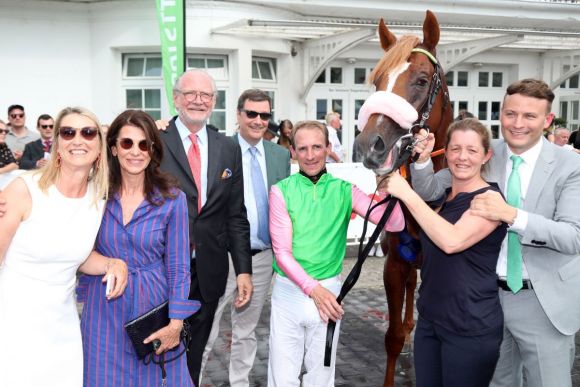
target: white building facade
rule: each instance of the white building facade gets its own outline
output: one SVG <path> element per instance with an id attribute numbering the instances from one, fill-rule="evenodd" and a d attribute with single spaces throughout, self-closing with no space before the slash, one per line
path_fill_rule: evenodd
<path id="1" fill-rule="evenodd" d="M 456 116 L 460 109 L 468 110 L 485 123 L 497 137 L 499 130 L 499 107 L 507 85 L 518 79 L 529 77 L 541 78 L 551 85 L 558 97 L 552 111 L 567 120 L 569 129 L 576 130 L 580 124 L 579 108 L 580 96 L 580 5 L 572 1 L 516 1 L 508 0 L 476 1 L 346 1 L 342 0 L 200 1 L 186 1 L 186 41 L 188 66 L 205 68 L 217 79 L 218 101 L 210 122 L 230 135 L 236 130 L 236 104 L 238 95 L 247 88 L 256 87 L 268 91 L 273 99 L 274 120 L 322 119 L 327 112 L 338 111 L 343 119 L 343 145 L 350 160 L 358 109 L 373 90 L 364 81 L 382 54 L 376 35 L 376 24 L 381 16 L 397 35 L 407 33 L 420 34 L 426 8 L 437 14 L 442 29 L 438 55 L 445 69 Z M 126 108 L 142 108 L 156 118 L 169 118 L 169 103 L 165 94 L 161 72 L 160 42 L 155 0 L 63 1 L 1 0 L 0 5 L 0 33 L 3 38 L 0 57 L 0 118 L 5 119 L 8 105 L 23 104 L 27 113 L 27 126 L 34 127 L 37 116 L 43 113 L 54 115 L 64 106 L 79 105 L 89 108 L 106 124 Z"/>

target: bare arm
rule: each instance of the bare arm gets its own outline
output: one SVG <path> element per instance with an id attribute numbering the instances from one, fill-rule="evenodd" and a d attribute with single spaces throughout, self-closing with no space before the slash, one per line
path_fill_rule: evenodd
<path id="1" fill-rule="evenodd" d="M 3 263 L 5 255 L 12 240 L 21 222 L 27 218 L 32 207 L 32 200 L 30 194 L 26 185 L 20 177 L 11 182 L 8 186 L 2 193 L 6 206 L 10 206 L 0 218 L 0 243 L 0 264 Z"/>
<path id="2" fill-rule="evenodd" d="M 0 168 L 0 174 L 10 172 L 10 171 L 18 169 L 18 165 L 15 163 L 11 163 L 7 165 L 4 165 L 6 166 Z"/>
<path id="3" fill-rule="evenodd" d="M 455 224 L 450 223 L 435 212 L 413 191 L 405 179 L 396 172 L 390 175 L 388 179 L 386 188 L 392 195 L 397 197 L 404 203 L 423 230 L 434 243 L 447 254 L 460 252 L 472 246 L 480 241 L 490 234 L 501 222 L 487 219 L 473 214 L 471 210 L 467 210 Z"/>
<path id="4" fill-rule="evenodd" d="M 113 299 L 122 295 L 127 285 L 128 271 L 126 263 L 120 259 L 106 257 L 94 250 L 79 268 L 82 273 L 92 275 L 103 275 L 102 282 L 106 282 L 109 276 L 114 277 L 115 285 L 111 292 L 107 296 L 108 299 Z"/>

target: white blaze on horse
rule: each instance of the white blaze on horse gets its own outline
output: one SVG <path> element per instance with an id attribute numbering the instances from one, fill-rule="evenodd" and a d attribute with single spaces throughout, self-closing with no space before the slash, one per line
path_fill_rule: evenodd
<path id="1" fill-rule="evenodd" d="M 368 78 L 375 86 L 377 91 L 365 102 L 359 113 L 359 126 L 362 130 L 355 143 L 364 165 L 380 176 L 388 174 L 401 164 L 401 172 L 408 175 L 409 169 L 408 149 L 414 145 L 414 135 L 422 128 L 435 134 L 435 150 L 443 149 L 444 134 L 453 118 L 444 72 L 436 58 L 436 47 L 439 41 L 440 31 L 438 21 L 432 13 L 428 10 L 423 25 L 423 39 L 407 35 L 398 39 L 388 30 L 382 18 L 379 25 L 379 34 L 381 45 L 385 53 Z M 387 353 L 387 369 L 384 386 L 393 386 L 396 362 L 406 340 L 414 327 L 413 310 L 417 276 L 416 269 L 420 264 L 420 254 L 412 253 L 413 238 L 417 239 L 417 225 L 406 210 L 407 229 L 400 233 L 388 233 L 383 241 L 383 250 L 388 253 L 384 273 L 384 281 L 388 304 L 389 326 L 384 340 Z M 433 156 L 436 171 L 444 166 L 444 158 Z M 405 309 L 403 318 L 403 304 Z"/>

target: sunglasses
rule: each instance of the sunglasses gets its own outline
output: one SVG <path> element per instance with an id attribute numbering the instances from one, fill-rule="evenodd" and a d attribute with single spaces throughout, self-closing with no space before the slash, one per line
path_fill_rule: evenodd
<path id="1" fill-rule="evenodd" d="M 79 131 L 82 137 L 86 140 L 93 140 L 97 136 L 98 132 L 98 128 L 94 127 L 72 128 L 74 127 L 60 127 L 59 132 L 60 137 L 65 140 L 71 140 L 75 138 L 77 131 Z"/>
<path id="2" fill-rule="evenodd" d="M 47 128 L 53 129 L 54 125 L 50 124 L 46 125 L 41 125 L 39 126 L 43 129 L 49 129 Z"/>
<path id="3" fill-rule="evenodd" d="M 241 108 L 242 113 L 243 111 L 249 119 L 253 119 L 257 117 L 259 115 L 261 120 L 267 121 L 271 119 L 272 115 L 271 113 L 267 112 L 258 112 L 250 110 L 242 109 Z"/>
<path id="4" fill-rule="evenodd" d="M 22 118 L 26 115 L 23 113 L 19 113 L 21 114 L 10 114 L 10 116 L 12 119 L 21 118 Z"/>
<path id="5" fill-rule="evenodd" d="M 0 129 L 0 134 L 8 134 L 10 131 L 7 129 Z"/>
<path id="6" fill-rule="evenodd" d="M 133 148 L 135 142 L 130 138 L 122 138 L 118 140 L 120 147 L 126 150 L 129 150 Z M 140 151 L 144 152 L 148 152 L 149 150 L 149 146 L 147 140 L 142 140 L 137 143 L 137 144 Z"/>

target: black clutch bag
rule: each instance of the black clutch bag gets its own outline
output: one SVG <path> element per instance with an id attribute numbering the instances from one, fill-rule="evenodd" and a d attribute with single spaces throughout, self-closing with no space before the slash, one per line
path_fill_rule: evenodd
<path id="1" fill-rule="evenodd" d="M 142 315 L 126 323 L 124 326 L 133 345 L 138 358 L 143 359 L 150 353 L 154 351 L 153 343 L 144 344 L 143 342 L 148 336 L 169 324 L 168 302 L 167 301 L 162 304 Z"/>

